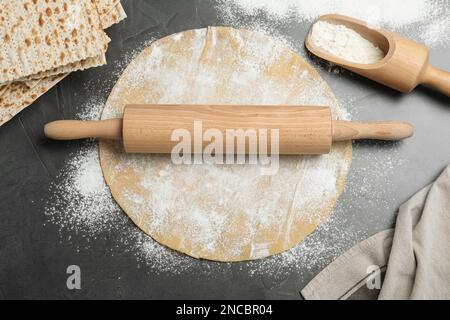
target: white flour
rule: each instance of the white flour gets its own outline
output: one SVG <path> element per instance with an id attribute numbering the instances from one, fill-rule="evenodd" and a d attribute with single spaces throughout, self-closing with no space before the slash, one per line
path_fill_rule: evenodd
<path id="1" fill-rule="evenodd" d="M 126 244 L 128 250 L 134 254 L 139 261 L 152 268 L 153 272 L 160 272 L 179 273 L 199 265 L 212 265 L 215 271 L 219 268 L 229 268 L 230 266 L 195 260 L 161 246 L 133 225 L 112 198 L 109 190 L 104 181 L 99 162 L 97 142 L 87 142 L 80 151 L 73 155 L 59 177 L 58 182 L 51 186 L 51 197 L 46 208 L 49 221 L 59 226 L 65 241 L 70 241 L 72 233 L 84 237 L 86 241 L 86 247 L 79 250 L 89 248 L 91 240 L 99 238 L 110 238 L 108 234 L 113 233 L 121 237 L 120 242 Z M 308 181 L 306 176 L 305 183 L 309 185 L 309 191 L 315 199 L 323 195 L 314 193 L 331 192 L 335 188 L 334 184 L 326 185 L 327 181 L 334 181 L 333 176 L 335 172 L 328 170 L 326 164 L 317 166 L 318 170 L 312 171 L 310 176 L 313 181 Z M 294 260 L 291 252 L 267 260 L 263 263 L 256 262 L 249 264 L 252 273 L 267 268 L 267 273 L 272 273 L 268 262 L 273 260 L 274 270 L 282 268 L 286 270 L 299 263 L 306 264 L 298 257 Z M 99 119 L 104 103 L 102 99 L 94 98 L 86 104 L 78 115 L 79 119 Z M 310 247 L 311 242 L 294 249 L 303 255 L 307 253 L 310 257 L 308 262 L 311 266 L 327 258 L 321 256 L 315 247 Z M 205 221 L 204 216 L 193 214 L 192 218 L 196 225 L 208 230 L 215 230 L 221 223 L 221 219 L 209 219 Z M 200 230 L 203 235 L 200 239 L 202 243 L 213 245 L 217 237 L 214 233 L 207 234 Z M 328 101 L 328 96 L 321 97 L 322 88 L 318 85 L 316 93 L 312 94 L 318 102 Z M 339 247 L 332 247 L 325 245 L 327 251 L 336 251 L 335 256 L 340 251 Z M 318 178 L 325 183 L 319 188 L 314 187 Z M 162 189 L 157 192 L 163 198 L 169 196 Z M 270 223 L 264 220 L 264 216 L 261 212 L 260 223 Z M 167 174 L 163 168 L 159 173 L 162 178 Z M 348 117 L 344 109 L 340 109 L 342 117 Z M 118 245 L 111 243 L 111 254 Z M 308 201 L 308 197 L 301 197 L 300 201 Z M 306 99 L 312 95 L 308 95 L 299 99 Z M 310 258 L 314 251 L 315 259 Z M 132 56 L 125 60 L 130 61 Z M 138 204 L 140 199 L 135 199 Z M 342 241 L 352 241 L 348 239 Z M 206 271 L 210 270 L 209 266 Z"/>
<path id="2" fill-rule="evenodd" d="M 216 272 L 231 272 L 231 267 L 237 265 L 208 262 L 194 259 L 164 247 L 145 234 L 132 223 L 120 209 L 112 197 L 101 172 L 98 156 L 98 144 L 93 142 L 85 142 L 81 150 L 72 155 L 56 181 L 50 188 L 50 197 L 45 211 L 49 222 L 60 229 L 61 242 L 68 246 L 76 244 L 76 251 L 92 251 L 95 239 L 108 241 L 110 256 L 119 255 L 115 250 L 126 250 L 125 254 L 131 254 L 136 257 L 138 266 L 142 266 L 151 273 L 178 274 L 197 274 L 203 277 Z M 388 155 L 381 149 L 375 147 L 355 153 L 356 162 L 363 161 L 369 164 L 360 169 L 354 168 L 347 183 L 347 191 L 352 199 L 365 199 L 364 204 L 359 207 L 354 201 L 343 207 L 339 201 L 329 221 L 296 247 L 289 251 L 267 259 L 240 264 L 240 268 L 257 277 L 263 274 L 274 281 L 294 273 L 318 272 L 342 253 L 360 240 L 370 235 L 364 227 L 348 223 L 346 219 L 349 209 L 365 214 L 364 219 L 374 225 L 382 224 L 378 216 L 371 216 L 373 211 L 380 208 L 388 208 L 395 200 L 392 196 L 392 179 L 395 169 L 404 164 L 394 146 Z M 99 98 L 84 105 L 79 115 L 81 119 L 99 119 L 103 104 Z M 372 181 L 383 181 L 385 188 L 380 190 Z M 72 240 L 75 236 L 85 238 L 84 242 L 79 240 Z"/>
<path id="3" fill-rule="evenodd" d="M 364 64 L 370 64 L 375 63 L 383 59 L 385 53 L 372 43 L 364 38 L 357 32 L 343 25 L 338 25 L 322 21 L 318 21 L 313 26 L 311 35 L 311 39 L 314 45 L 337 57 L 350 62 Z"/>
<path id="4" fill-rule="evenodd" d="M 269 178 L 259 175 L 259 165 L 231 166 L 181 166 L 172 164 L 170 157 L 131 155 L 126 155 L 114 146 L 106 144 L 102 148 L 103 153 L 102 164 L 106 170 L 108 183 L 116 193 L 116 199 L 129 215 L 142 229 L 156 238 L 170 237 L 180 243 L 180 250 L 196 256 L 200 249 L 204 257 L 211 257 L 218 252 L 224 252 L 223 260 L 234 260 L 248 253 L 253 259 L 267 255 L 267 248 L 275 238 L 288 247 L 292 247 L 294 228 L 300 225 L 308 225 L 328 216 L 330 205 L 342 190 L 340 182 L 348 171 L 350 160 L 345 148 L 336 148 L 328 155 L 317 157 L 285 157 L 281 159 L 277 174 Z M 181 37 L 174 35 L 157 43 L 136 59 L 122 76 L 110 96 L 103 119 L 120 114 L 125 103 L 178 103 L 182 102 L 206 104 L 210 103 L 227 104 L 289 104 L 330 106 L 336 115 L 345 115 L 345 110 L 337 105 L 326 84 L 302 63 L 295 63 L 282 78 L 270 71 L 297 57 L 281 45 L 260 34 L 210 28 L 192 31 Z M 262 244 L 262 250 L 247 251 L 254 244 Z M 235 236 L 236 222 L 241 226 L 239 236 Z M 260 235 L 270 231 L 270 236 L 262 240 Z M 223 56 L 228 59 L 209 58 Z"/>
<path id="5" fill-rule="evenodd" d="M 134 226 L 113 200 L 101 173 L 98 158 L 98 144 L 86 141 L 82 150 L 72 155 L 56 181 L 51 187 L 51 197 L 46 208 L 49 222 L 59 227 L 61 231 L 61 241 L 66 245 L 77 245 L 77 250 L 85 251 L 93 249 L 95 239 L 106 239 L 110 245 L 110 256 L 119 255 L 116 250 L 125 250 L 136 257 L 138 266 L 143 265 L 150 273 L 181 274 L 199 274 L 203 276 L 218 272 L 231 272 L 231 264 L 225 264 L 201 261 L 185 256 L 160 245 Z M 372 209 L 389 208 L 394 200 L 391 194 L 393 173 L 402 163 L 397 153 L 376 152 L 376 148 L 371 148 L 356 154 L 356 159 L 364 159 L 372 165 L 360 169 L 354 168 L 347 184 L 348 193 L 350 198 L 363 198 L 367 204 L 358 208 L 354 202 L 344 207 L 339 202 L 330 220 L 298 246 L 288 252 L 263 260 L 232 266 L 241 268 L 257 276 L 264 275 L 273 279 L 285 278 L 294 272 L 299 273 L 317 272 L 358 241 L 370 235 L 364 226 L 349 224 L 346 217 L 349 209 L 370 213 Z M 105 102 L 100 98 L 95 98 L 82 108 L 79 117 L 85 119 L 98 119 Z M 123 59 L 115 74 L 119 73 L 142 49 L 138 49 Z M 382 179 L 387 187 L 382 190 L 370 182 Z M 82 236 L 86 241 L 72 240 L 74 236 Z M 98 94 L 104 96 L 109 88 Z M 373 218 L 375 224 L 383 222 Z M 99 83 L 104 83 L 105 79 L 98 79 Z M 84 182 L 92 185 L 85 188 Z M 296 47 L 294 43 L 288 43 L 289 46 Z"/>
<path id="6" fill-rule="evenodd" d="M 225 23 L 237 26 L 265 29 L 276 29 L 289 25 L 293 22 L 312 22 L 322 14 L 336 13 L 351 16 L 367 22 L 371 25 L 384 27 L 402 34 L 414 40 L 422 42 L 430 46 L 448 45 L 450 37 L 450 7 L 447 0 L 408 0 L 408 2 L 392 0 L 287 0 L 280 1 L 273 0 L 216 0 L 216 6 L 221 12 L 221 17 Z M 267 16 L 271 22 L 269 24 L 262 15 Z"/>
<path id="7" fill-rule="evenodd" d="M 347 15 L 367 21 L 373 24 L 385 24 L 394 27 L 400 27 L 426 18 L 430 11 L 434 9 L 434 1 L 424 0 L 409 0 L 407 5 L 399 1 L 385 0 L 285 0 L 281 1 L 275 0 L 226 0 L 226 2 L 233 2 L 244 10 L 249 13 L 256 13 L 261 10 L 279 18 L 284 18 L 288 16 L 294 16 L 305 21 L 312 20 L 323 14 L 334 13 Z"/>
<path id="8" fill-rule="evenodd" d="M 51 205 L 46 208 L 46 214 L 49 215 L 50 220 L 58 224 L 62 227 L 73 226 L 74 230 L 87 228 L 94 232 L 96 230 L 109 228 L 108 223 L 111 212 L 117 210 L 117 206 L 112 199 L 108 188 L 103 181 L 101 169 L 99 165 L 99 159 L 96 147 L 91 143 L 85 147 L 72 157 L 68 163 L 65 169 L 61 174 L 62 182 L 56 185 L 52 186 L 52 194 Z"/>

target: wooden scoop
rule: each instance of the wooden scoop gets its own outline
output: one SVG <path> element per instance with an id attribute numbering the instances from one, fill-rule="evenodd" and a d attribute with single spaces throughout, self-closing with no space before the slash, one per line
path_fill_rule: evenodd
<path id="1" fill-rule="evenodd" d="M 331 54 L 321 48 L 315 46 L 311 38 L 312 27 L 307 37 L 305 44 L 308 50 L 321 58 L 348 69 L 358 74 L 402 92 L 411 92 L 418 84 L 426 84 L 440 91 L 450 97 L 450 73 L 436 68 L 429 64 L 429 51 L 427 47 L 402 37 L 396 34 L 380 28 L 375 28 L 362 21 L 341 15 L 331 14 L 322 16 L 317 21 L 325 21 L 332 24 L 343 25 L 355 31 L 381 49 L 385 54 L 384 58 L 376 63 L 372 64 L 361 64 L 349 62 Z"/>
<path id="2" fill-rule="evenodd" d="M 332 141 L 345 141 L 355 139 L 399 140 L 412 136 L 413 128 L 410 124 L 401 122 L 394 122 L 354 123 L 345 121 L 333 121 L 330 109 L 325 107 L 275 106 L 262 106 L 178 105 L 127 105 L 124 110 L 123 119 L 116 119 L 101 121 L 75 121 L 67 120 L 51 122 L 45 126 L 45 135 L 49 138 L 59 140 L 66 140 L 92 138 L 123 140 L 125 151 L 129 153 L 170 153 L 180 141 L 172 141 L 172 135 L 176 129 L 184 129 L 188 131 L 191 137 L 199 136 L 194 132 L 194 121 L 198 125 L 200 120 L 202 129 L 201 136 L 207 129 L 213 129 L 223 135 L 224 151 L 226 142 L 227 130 L 243 130 L 254 129 L 258 136 L 263 130 L 267 130 L 269 143 L 273 128 L 279 131 L 279 153 L 286 155 L 311 154 L 325 154 L 331 151 Z M 200 141 L 194 139 L 193 150 L 202 150 L 212 141 L 203 141 L 202 136 Z M 249 153 L 248 143 L 244 153 Z"/>

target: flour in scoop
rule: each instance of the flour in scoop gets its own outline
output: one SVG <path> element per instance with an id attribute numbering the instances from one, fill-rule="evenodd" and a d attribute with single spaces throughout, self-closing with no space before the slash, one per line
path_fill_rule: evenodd
<path id="1" fill-rule="evenodd" d="M 285 0 L 281 1 L 269 0 L 214 0 L 222 24 L 253 30 L 265 30 L 272 35 L 276 33 L 285 34 L 287 29 L 296 29 L 295 25 L 311 23 L 320 16 L 332 13 L 344 15 L 362 20 L 373 26 L 379 26 L 398 33 L 415 41 L 421 42 L 431 47 L 448 47 L 450 36 L 450 7 L 447 0 L 411 0 L 405 1 L 381 0 Z"/>
<path id="2" fill-rule="evenodd" d="M 78 150 L 69 157 L 66 164 L 50 186 L 49 193 L 45 209 L 49 231 L 58 229 L 61 243 L 69 251 L 77 252 L 86 257 L 99 253 L 117 261 L 128 261 L 136 259 L 136 266 L 132 262 L 130 266 L 140 268 L 152 275 L 158 274 L 169 275 L 184 275 L 204 280 L 206 276 L 217 281 L 217 274 L 222 273 L 244 277 L 248 274 L 262 280 L 265 286 L 272 286 L 271 292 L 284 293 L 286 279 L 295 279 L 294 274 L 299 274 L 307 278 L 318 272 L 353 245 L 371 235 L 373 230 L 368 229 L 360 224 L 349 223 L 348 217 L 353 212 L 365 213 L 364 219 L 381 228 L 384 221 L 377 216 L 372 217 L 369 213 L 380 208 L 386 212 L 393 210 L 392 203 L 396 202 L 393 196 L 395 173 L 404 163 L 394 145 L 387 153 L 386 146 L 375 148 L 360 148 L 355 157 L 356 164 L 349 176 L 346 194 L 352 199 L 364 199 L 364 202 L 344 201 L 338 203 L 328 221 L 296 247 L 279 255 L 265 259 L 239 264 L 227 264 L 198 260 L 176 252 L 161 245 L 138 229 L 121 210 L 112 197 L 109 189 L 104 180 L 100 165 L 97 142 L 86 140 Z M 86 104 L 79 104 L 77 118 L 85 120 L 98 120 L 105 103 L 104 99 L 110 91 L 110 84 L 102 78 L 101 88 Z M 304 183 L 308 186 L 308 192 L 313 195 L 320 190 L 315 188 L 329 175 L 327 167 L 317 172 Z M 151 39 L 140 47 L 124 56 L 120 62 L 115 64 L 113 74 L 119 75 L 125 66 L 144 48 L 149 45 Z M 324 99 L 318 86 L 314 94 L 318 102 Z M 372 181 L 383 181 L 386 188 L 381 189 Z M 292 286 L 301 288 L 306 284 L 293 282 Z M 354 102 L 350 99 L 342 103 L 347 107 Z M 326 191 L 333 186 L 325 186 Z M 91 89 L 86 86 L 86 93 Z"/>
<path id="3" fill-rule="evenodd" d="M 371 42 L 364 38 L 357 32 L 343 25 L 338 25 L 322 21 L 318 21 L 313 26 L 311 34 L 312 43 L 316 46 L 326 51 L 330 54 L 344 60 L 355 63 L 364 64 L 373 64 L 383 59 L 385 55 L 383 51 Z"/>

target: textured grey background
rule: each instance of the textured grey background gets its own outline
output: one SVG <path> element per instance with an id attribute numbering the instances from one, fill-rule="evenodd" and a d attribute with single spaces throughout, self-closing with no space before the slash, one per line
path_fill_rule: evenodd
<path id="1" fill-rule="evenodd" d="M 77 249 L 85 245 L 86 240 L 73 235 L 70 242 L 62 241 L 57 226 L 48 223 L 44 214 L 44 201 L 48 196 L 48 186 L 54 180 L 71 153 L 80 147 L 80 142 L 56 143 L 45 141 L 42 131 L 44 123 L 55 119 L 72 118 L 105 78 L 111 87 L 118 75 L 112 74 L 113 66 L 125 54 L 149 39 L 162 37 L 182 30 L 225 24 L 209 1 L 193 0 L 124 0 L 124 5 L 129 16 L 127 20 L 107 31 L 112 40 L 108 55 L 109 66 L 72 74 L 47 94 L 0 129 L 0 298 L 63 298 L 68 299 L 91 298 L 244 298 L 252 299 L 277 298 L 300 299 L 299 292 L 321 268 L 300 268 L 281 280 L 277 280 L 268 275 L 249 276 L 246 263 L 229 266 L 226 272 L 214 272 L 206 277 L 195 269 L 180 274 L 160 273 L 137 262 L 135 257 L 125 252 L 125 245 L 115 249 L 114 255 L 109 254 L 110 241 L 92 239 L 90 250 Z M 402 95 L 346 72 L 338 74 L 328 72 L 326 66 L 319 63 L 319 69 L 342 103 L 352 98 L 352 113 L 356 119 L 376 120 L 400 119 L 411 122 L 417 127 L 414 139 L 398 144 L 362 142 L 355 144 L 354 159 L 346 191 L 339 200 L 335 215 L 341 215 L 337 227 L 342 229 L 342 234 L 354 234 L 350 241 L 342 241 L 339 234 L 331 235 L 321 229 L 312 236 L 313 240 L 343 242 L 339 251 L 344 251 L 354 243 L 393 225 L 398 206 L 437 176 L 450 161 L 450 99 L 425 88 L 420 88 L 410 95 Z M 274 30 L 297 44 L 297 51 L 307 57 L 302 45 L 308 24 L 293 21 L 289 25 L 275 24 Z M 66 287 L 66 267 L 71 264 L 81 265 L 83 278 L 83 290 L 69 292 Z M 449 51 L 443 48 L 437 48 L 432 51 L 431 62 L 450 71 Z M 270 23 L 270 19 L 262 14 L 257 19 Z M 332 253 L 323 260 L 331 263 Z M 199 262 L 199 268 L 204 268 L 205 262 Z"/>

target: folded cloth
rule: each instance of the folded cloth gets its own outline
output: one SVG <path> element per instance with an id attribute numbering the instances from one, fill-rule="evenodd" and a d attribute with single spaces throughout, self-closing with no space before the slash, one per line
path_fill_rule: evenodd
<path id="1" fill-rule="evenodd" d="M 433 184 L 421 190 L 408 201 L 400 207 L 395 228 L 381 232 L 362 242 L 351 249 L 338 258 L 309 283 L 301 292 L 304 298 L 313 300 L 326 299 L 334 300 L 338 299 L 361 298 L 396 299 L 450 299 L 450 165 Z M 386 273 L 378 295 L 369 295 L 370 289 L 377 289 L 375 277 L 381 278 L 381 271 Z"/>

